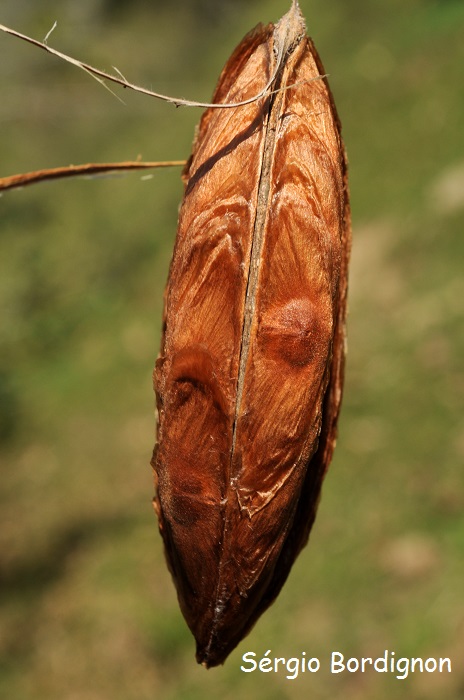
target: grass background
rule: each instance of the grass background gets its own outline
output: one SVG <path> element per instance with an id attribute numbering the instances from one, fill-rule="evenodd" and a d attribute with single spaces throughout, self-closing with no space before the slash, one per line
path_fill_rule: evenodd
<path id="1" fill-rule="evenodd" d="M 180 614 L 151 507 L 152 483 L 149 462 L 154 439 L 154 403 L 150 376 L 158 348 L 163 294 L 182 190 L 178 171 L 160 171 L 147 181 L 138 175 L 52 183 L 5 194 L 0 200 L 0 697 L 22 700 L 116 700 L 223 698 L 432 699 L 464 697 L 464 516 L 463 330 L 464 94 L 462 88 L 464 5 L 460 0 L 392 0 L 388 2 L 300 0 L 309 31 L 320 51 L 335 95 L 349 155 L 354 234 L 351 276 L 347 380 L 337 448 L 309 546 L 298 560 L 281 595 L 223 667 L 207 672 L 195 664 L 193 640 Z M 105 69 L 115 65 L 131 80 L 173 94 L 208 101 L 223 64 L 242 36 L 259 21 L 276 21 L 288 8 L 284 0 L 193 0 L 186 2 L 94 0 L 1 0 L 0 22 L 42 39 L 57 19 L 50 45 Z M 123 91 L 124 106 L 81 72 L 26 44 L 0 35 L 0 175 L 88 161 L 187 158 L 199 114 Z M 402 681 L 387 673 L 328 673 L 328 657 L 335 649 L 349 656 L 377 656 L 388 649 L 400 656 L 451 656 L 452 674 L 415 674 Z M 276 656 L 319 656 L 322 671 L 290 681 L 283 674 L 241 673 L 241 654 L 254 650 L 259 657 L 270 648 Z"/>

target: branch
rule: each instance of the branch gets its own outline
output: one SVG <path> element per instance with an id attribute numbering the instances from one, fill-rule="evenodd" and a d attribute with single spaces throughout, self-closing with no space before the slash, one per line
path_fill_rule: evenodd
<path id="1" fill-rule="evenodd" d="M 276 58 L 275 68 L 268 82 L 260 92 L 251 98 L 242 101 L 231 103 L 210 103 L 194 101 L 169 96 L 152 91 L 127 81 L 119 70 L 115 68 L 119 75 L 113 75 L 101 70 L 50 47 L 46 42 L 56 25 L 56 22 L 45 38 L 45 42 L 41 42 L 10 28 L 0 24 L 0 30 L 33 45 L 74 65 L 88 73 L 119 99 L 121 99 L 106 85 L 105 80 L 118 84 L 125 88 L 174 104 L 176 107 L 185 106 L 207 108 L 235 108 L 250 104 L 269 94 L 269 90 L 286 59 L 285 54 L 285 43 L 282 39 L 283 35 L 287 29 L 288 20 L 283 26 L 277 25 L 279 36 L 275 36 L 278 50 Z M 307 81 L 301 81 L 284 87 L 279 90 L 286 90 L 307 82 L 322 79 L 326 75 L 320 75 Z"/>
<path id="2" fill-rule="evenodd" d="M 18 188 L 48 180 L 59 179 L 77 176 L 89 176 L 105 173 L 130 171 L 179 166 L 185 166 L 186 161 L 177 161 L 146 162 L 136 161 L 131 161 L 111 163 L 93 163 L 75 166 L 73 165 L 58 168 L 46 169 L 0 178 L 0 192 L 11 189 Z"/>
<path id="3" fill-rule="evenodd" d="M 184 106 L 207 108 L 231 108 L 243 106 L 251 103 L 259 99 L 265 95 L 274 81 L 278 71 L 282 64 L 283 58 L 282 49 L 277 59 L 276 67 L 270 79 L 263 89 L 256 95 L 244 101 L 233 103 L 205 103 L 167 96 L 136 85 L 126 80 L 118 70 L 119 76 L 110 74 L 52 48 L 47 44 L 34 39 L 17 31 L 0 24 L 0 30 L 40 48 L 47 52 L 60 58 L 74 65 L 88 73 L 109 90 L 104 81 L 108 80 L 124 87 L 173 104 L 177 107 Z"/>

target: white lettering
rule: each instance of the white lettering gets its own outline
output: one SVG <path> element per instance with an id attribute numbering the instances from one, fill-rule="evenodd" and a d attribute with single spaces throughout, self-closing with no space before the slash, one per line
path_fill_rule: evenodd
<path id="1" fill-rule="evenodd" d="M 440 658 L 439 661 L 439 671 L 441 672 L 443 671 L 443 667 L 446 663 L 448 672 L 451 673 L 451 663 L 450 658 L 446 658 Z"/>
<path id="2" fill-rule="evenodd" d="M 287 679 L 291 679 L 291 680 L 295 679 L 298 675 L 299 665 L 299 659 L 295 657 L 291 657 L 293 658 L 288 659 L 286 666 L 287 672 L 290 673 L 288 674 L 293 673 L 293 675 L 286 675 Z M 303 667 L 304 669 L 304 664 Z"/>
<path id="3" fill-rule="evenodd" d="M 245 668 L 243 665 L 240 667 L 243 672 L 245 672 L 249 673 L 255 671 L 257 667 L 256 661 L 254 659 L 249 657 L 254 657 L 257 655 L 253 652 L 248 652 L 242 655 L 242 661 L 248 663 L 252 664 L 252 668 Z"/>
<path id="4" fill-rule="evenodd" d="M 353 657 L 347 661 L 346 666 L 347 670 L 350 672 L 355 672 L 359 670 L 359 660 Z"/>
<path id="5" fill-rule="evenodd" d="M 445 672 L 451 673 L 451 661 L 449 657 L 438 658 L 430 657 L 425 659 L 418 657 L 400 657 L 396 660 L 396 652 L 385 650 L 384 654 L 374 659 L 370 657 L 351 657 L 346 660 L 343 653 L 336 651 L 331 652 L 330 665 L 330 673 L 336 674 L 346 671 L 350 673 L 362 672 L 371 669 L 378 673 L 393 673 L 398 680 L 406 680 L 412 672 L 424 673 Z M 316 657 L 306 658 L 306 651 L 297 656 L 288 658 L 282 657 L 272 657 L 270 648 L 258 660 L 255 652 L 247 652 L 243 654 L 240 670 L 246 673 L 250 673 L 258 670 L 263 673 L 280 672 L 289 680 L 294 680 L 303 672 L 317 673 L 321 667 L 320 660 Z"/>
<path id="6" fill-rule="evenodd" d="M 379 657 L 375 660 L 374 665 L 374 669 L 378 672 L 387 672 L 387 663 L 388 651 L 386 650 L 383 657 Z M 383 664 L 383 667 L 381 669 L 380 664 Z"/>
<path id="7" fill-rule="evenodd" d="M 309 659 L 307 665 L 308 670 L 313 673 L 318 672 L 320 668 L 320 662 L 318 658 L 316 657 L 312 657 L 314 658 Z"/>
<path id="8" fill-rule="evenodd" d="M 400 679 L 404 679 L 408 677 L 410 660 L 404 657 L 397 660 L 396 665 L 396 670 L 398 673 L 403 675 L 396 675 L 396 678 Z"/>
<path id="9" fill-rule="evenodd" d="M 369 663 L 371 666 L 373 662 L 372 658 L 368 657 L 364 657 L 366 658 L 362 658 L 361 663 L 361 671 L 364 672 L 365 672 L 365 667 L 366 663 Z"/>
<path id="10" fill-rule="evenodd" d="M 345 670 L 345 666 L 343 662 L 344 660 L 344 655 L 339 652 L 332 652 L 331 659 L 331 673 L 339 673 Z M 337 658 L 335 658 L 338 657 L 338 661 Z"/>
<path id="11" fill-rule="evenodd" d="M 272 650 L 268 650 L 260 661 L 259 664 L 259 670 L 262 672 L 268 672 L 272 671 L 272 663 L 271 661 L 268 657 Z"/>

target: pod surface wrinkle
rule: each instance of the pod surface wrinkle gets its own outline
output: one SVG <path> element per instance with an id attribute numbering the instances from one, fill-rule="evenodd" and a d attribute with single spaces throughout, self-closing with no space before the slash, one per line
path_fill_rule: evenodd
<path id="1" fill-rule="evenodd" d="M 155 506 L 169 566 L 175 582 L 182 612 L 197 641 L 197 660 L 207 666 L 221 664 L 278 594 L 299 551 L 306 543 L 315 516 L 322 480 L 333 453 L 343 380 L 347 276 L 350 236 L 346 162 L 336 110 L 321 65 L 311 40 L 307 38 L 303 19 L 296 3 L 277 25 L 257 26 L 237 47 L 222 72 L 212 101 L 222 103 L 245 101 L 261 92 L 277 69 L 272 93 L 243 107 L 205 110 L 184 177 L 186 188 L 179 216 L 177 237 L 166 291 L 163 341 L 154 374 L 158 411 L 158 440 L 153 459 L 156 488 Z"/>

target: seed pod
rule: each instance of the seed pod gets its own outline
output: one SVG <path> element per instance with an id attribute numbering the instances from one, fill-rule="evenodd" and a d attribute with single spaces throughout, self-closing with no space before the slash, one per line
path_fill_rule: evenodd
<path id="1" fill-rule="evenodd" d="M 291 9 L 276 25 L 259 26 L 245 37 L 224 67 L 212 101 L 220 103 L 238 103 L 259 94 L 276 73 L 271 88 L 264 97 L 237 108 L 207 109 L 200 122 L 191 157 L 184 174 L 186 185 L 165 299 L 164 335 L 154 374 L 158 411 L 158 440 L 153 459 L 156 488 L 155 505 L 168 563 L 177 589 L 181 609 L 197 643 L 197 660 L 208 667 L 222 663 L 278 594 L 295 559 L 306 542 L 314 520 L 322 481 L 334 449 L 343 378 L 347 276 L 350 236 L 346 165 L 339 122 L 318 54 L 309 38 L 298 5 L 294 0 Z"/>

